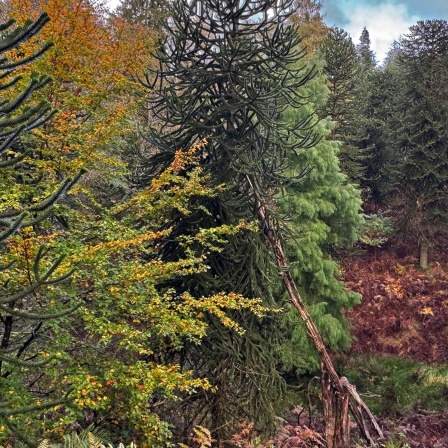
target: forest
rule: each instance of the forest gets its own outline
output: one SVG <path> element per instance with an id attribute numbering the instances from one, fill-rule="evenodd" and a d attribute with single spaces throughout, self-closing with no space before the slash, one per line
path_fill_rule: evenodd
<path id="1" fill-rule="evenodd" d="M 113 11 L 101 0 L 0 0 L 0 448 L 208 448 L 270 448 L 319 447 L 448 448 L 448 22 L 438 19 L 419 21 L 393 45 L 383 63 L 377 62 L 366 27 L 358 37 L 324 23 L 321 0 L 122 0 Z"/>

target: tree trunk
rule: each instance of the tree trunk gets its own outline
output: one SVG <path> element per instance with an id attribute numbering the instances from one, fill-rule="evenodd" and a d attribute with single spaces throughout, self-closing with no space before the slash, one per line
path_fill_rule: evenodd
<path id="1" fill-rule="evenodd" d="M 419 261 L 421 269 L 426 270 L 428 267 L 428 254 L 429 246 L 428 241 L 424 238 L 422 238 L 420 246 L 420 261 Z"/>
<path id="2" fill-rule="evenodd" d="M 325 371 L 325 365 L 321 365 L 321 371 L 322 397 L 324 418 L 325 422 L 325 438 L 327 442 L 327 448 L 349 447 L 350 441 L 350 419 L 348 411 L 349 409 L 349 401 L 350 397 L 349 393 L 342 393 L 335 389 L 329 374 Z"/>
<path id="3" fill-rule="evenodd" d="M 349 406 L 361 432 L 370 446 L 375 444 L 369 433 L 369 430 L 363 418 L 363 411 L 368 417 L 371 424 L 379 437 L 383 439 L 383 434 L 377 423 L 375 418 L 354 388 L 345 377 L 339 378 L 324 344 L 321 336 L 308 311 L 298 290 L 294 280 L 288 268 L 288 263 L 278 231 L 274 221 L 267 216 L 266 210 L 261 200 L 257 198 L 258 213 L 265 235 L 271 246 L 284 283 L 289 294 L 290 299 L 302 318 L 312 339 L 321 359 L 321 374 L 324 414 L 325 420 L 327 443 L 328 448 L 349 448 L 350 424 L 350 418 L 348 412 Z M 350 403 L 350 395 L 354 400 L 357 405 Z"/>

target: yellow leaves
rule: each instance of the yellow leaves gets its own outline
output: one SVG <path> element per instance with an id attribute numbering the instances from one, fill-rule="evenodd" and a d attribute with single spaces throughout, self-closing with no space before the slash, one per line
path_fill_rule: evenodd
<path id="1" fill-rule="evenodd" d="M 90 375 L 82 376 L 82 371 L 78 377 L 75 376 L 70 378 L 70 382 L 74 383 L 75 390 L 72 394 L 74 403 L 75 403 L 81 408 L 86 408 L 99 409 L 106 405 L 107 397 L 105 394 L 105 387 L 99 379 L 98 377 Z"/>
<path id="2" fill-rule="evenodd" d="M 105 12 L 98 3 L 85 0 L 10 0 L 10 14 L 16 18 L 19 24 L 31 17 L 36 18 L 43 9 L 48 13 L 51 19 L 34 41 L 23 44 L 20 50 L 26 54 L 39 47 L 38 42 L 53 42 L 54 46 L 34 63 L 32 70 L 49 74 L 53 81 L 39 93 L 43 99 L 49 99 L 51 104 L 61 112 L 42 129 L 36 132 L 39 137 L 41 153 L 45 156 L 41 169 L 47 174 L 74 173 L 82 166 L 90 168 L 101 165 L 101 170 L 123 171 L 124 164 L 104 154 L 106 145 L 121 136 L 131 113 L 142 100 L 136 95 L 128 95 L 139 91 L 140 85 L 135 79 L 144 72 L 150 61 L 149 50 L 156 38 L 148 29 L 139 25 L 132 25 L 121 19 L 113 18 L 106 19 Z M 31 76 L 31 68 L 23 69 L 24 78 Z"/>
<path id="3" fill-rule="evenodd" d="M 111 255 L 115 253 L 123 253 L 123 251 L 135 248 L 166 236 L 170 233 L 170 229 L 165 229 L 167 230 L 153 232 L 151 231 L 147 231 L 131 238 L 116 239 L 95 245 L 89 246 L 85 255 L 94 256 L 100 252 L 106 252 Z"/>
<path id="4" fill-rule="evenodd" d="M 210 430 L 202 426 L 198 425 L 193 430 L 194 435 L 192 439 L 199 448 L 207 448 L 211 447 L 216 440 L 212 438 Z M 180 443 L 179 446 L 181 448 L 189 448 L 187 445 Z"/>
<path id="5" fill-rule="evenodd" d="M 434 315 L 433 311 L 431 307 L 424 307 L 420 312 L 420 314 L 425 315 L 429 315 L 434 316 Z"/>
<path id="6" fill-rule="evenodd" d="M 183 304 L 178 307 L 181 313 L 189 314 L 194 310 L 200 312 L 195 315 L 197 319 L 203 316 L 203 312 L 207 312 L 217 317 L 223 325 L 239 334 L 243 334 L 245 330 L 236 322 L 227 315 L 228 310 L 247 310 L 259 317 L 263 317 L 268 313 L 279 312 L 279 309 L 268 308 L 263 306 L 261 299 L 248 299 L 238 294 L 232 293 L 227 294 L 223 293 L 217 294 L 210 297 L 203 297 L 199 299 L 195 299 L 190 295 L 186 293 L 182 294 Z"/>

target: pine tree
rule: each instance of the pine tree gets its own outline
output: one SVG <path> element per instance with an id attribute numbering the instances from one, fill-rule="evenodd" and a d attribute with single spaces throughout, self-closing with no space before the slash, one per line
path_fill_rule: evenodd
<path id="1" fill-rule="evenodd" d="M 0 60 L 0 258 L 0 303 L 1 325 L 0 360 L 0 422 L 9 429 L 9 434 L 24 442 L 32 431 L 29 426 L 26 432 L 16 426 L 16 418 L 56 405 L 61 402 L 61 397 L 36 402 L 29 389 L 39 390 L 42 386 L 41 379 L 45 370 L 54 359 L 46 356 L 46 348 L 39 340 L 46 330 L 47 323 L 70 313 L 74 309 L 62 304 L 53 306 L 42 292 L 69 278 L 71 271 L 60 272 L 64 258 L 62 254 L 50 263 L 47 249 L 42 245 L 36 245 L 36 239 L 30 235 L 37 234 L 44 240 L 45 230 L 54 205 L 80 178 L 67 179 L 49 194 L 42 196 L 45 189 L 39 190 L 39 178 L 35 178 L 31 161 L 34 156 L 31 131 L 41 126 L 51 118 L 53 113 L 47 102 L 32 103 L 32 95 L 50 81 L 46 75 L 34 75 L 15 97 L 14 90 L 23 81 L 17 74 L 21 67 L 32 62 L 51 46 L 45 45 L 35 53 L 18 58 L 9 58 L 10 51 L 20 53 L 20 44 L 29 40 L 39 32 L 50 18 L 44 13 L 36 22 L 29 21 L 21 27 L 15 27 L 13 19 L 1 25 L 0 51 L 2 56 Z M 51 397 L 51 393 L 42 389 L 42 395 Z"/>
<path id="2" fill-rule="evenodd" d="M 448 22 L 441 20 L 428 20 L 419 22 L 410 28 L 410 33 L 402 39 L 396 61 L 400 83 L 399 99 L 396 111 L 399 125 L 394 147 L 397 167 L 395 187 L 400 196 L 406 226 L 410 233 L 418 238 L 420 249 L 420 263 L 423 268 L 427 267 L 428 249 L 437 242 L 438 235 L 444 234 L 448 210 L 448 200 L 446 192 L 446 182 L 448 174 L 447 122 L 448 118 Z"/>
<path id="3" fill-rule="evenodd" d="M 338 279 L 339 273 L 337 264 L 333 257 L 337 248 L 352 244 L 356 239 L 361 218 L 359 214 L 360 204 L 359 193 L 340 170 L 338 156 L 339 143 L 326 139 L 331 135 L 332 125 L 330 119 L 320 119 L 314 114 L 314 132 L 321 137 L 319 141 L 312 149 L 302 149 L 288 155 L 291 169 L 290 175 L 294 178 L 294 170 L 307 168 L 308 172 L 301 181 L 284 187 L 279 197 L 282 212 L 287 218 L 292 237 L 287 245 L 289 262 L 300 291 L 314 320 L 327 344 L 334 350 L 346 349 L 351 341 L 340 309 L 348 309 L 360 299 L 356 295 L 346 290 L 343 283 Z M 291 339 L 280 348 L 286 366 L 302 371 L 317 370 L 319 360 L 315 355 L 305 330 L 298 320 L 297 313 L 289 313 L 288 319 L 297 320 Z M 319 69 L 319 75 L 301 88 L 300 93 L 309 99 L 307 104 L 300 108 L 289 108 L 284 116 L 292 123 L 300 121 L 325 105 L 328 92 L 323 73 L 322 62 L 316 56 L 309 61 Z M 293 345 L 303 347 L 309 345 L 309 350 L 294 354 Z"/>

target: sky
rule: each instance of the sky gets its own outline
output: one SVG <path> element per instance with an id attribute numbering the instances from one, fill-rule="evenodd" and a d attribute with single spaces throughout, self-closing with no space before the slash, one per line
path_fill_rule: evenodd
<path id="1" fill-rule="evenodd" d="M 448 0 L 322 0 L 325 17 L 325 21 L 328 26 L 335 26 L 342 28 L 350 34 L 355 44 L 357 44 L 362 31 L 365 26 L 369 32 L 371 43 L 371 48 L 376 54 L 377 60 L 381 63 L 395 39 L 398 40 L 400 36 L 407 33 L 410 26 L 416 24 L 418 20 L 435 19 L 441 19 L 448 20 Z M 120 0 L 105 0 L 112 9 Z"/>
<path id="2" fill-rule="evenodd" d="M 394 41 L 399 39 L 401 35 L 408 33 L 409 27 L 415 24 L 420 20 L 433 19 L 441 19 L 448 20 L 448 0 L 322 0 L 325 23 L 329 26 L 335 26 L 342 28 L 350 34 L 355 44 L 359 43 L 359 38 L 364 27 L 369 31 L 371 42 L 371 48 L 376 54 L 377 60 L 381 63 Z"/>

